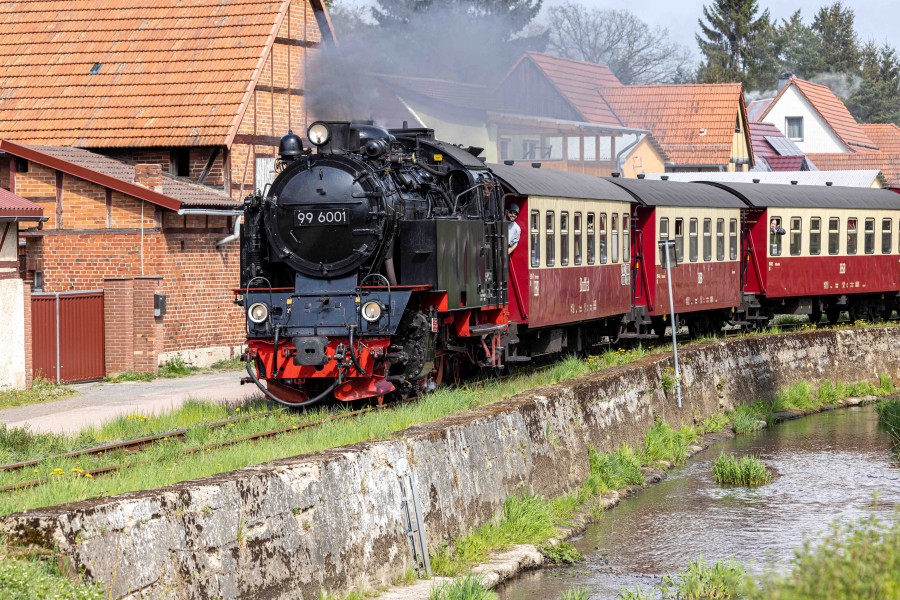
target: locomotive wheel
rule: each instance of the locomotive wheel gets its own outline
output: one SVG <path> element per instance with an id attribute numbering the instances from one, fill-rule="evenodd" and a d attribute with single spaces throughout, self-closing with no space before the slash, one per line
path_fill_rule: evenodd
<path id="1" fill-rule="evenodd" d="M 824 312 L 820 309 L 814 309 L 809 316 L 809 322 L 810 326 L 817 327 L 820 323 Z"/>
<path id="2" fill-rule="evenodd" d="M 841 306 L 828 306 L 825 310 L 826 316 L 830 324 L 837 324 L 839 320 L 841 312 Z"/>

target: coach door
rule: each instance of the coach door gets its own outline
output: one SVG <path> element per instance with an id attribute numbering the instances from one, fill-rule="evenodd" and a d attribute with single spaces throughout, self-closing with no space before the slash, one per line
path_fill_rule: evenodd
<path id="1" fill-rule="evenodd" d="M 32 293 L 32 366 L 33 376 L 56 382 L 76 382 L 100 379 L 105 376 L 104 343 L 104 312 L 102 291 L 51 293 Z"/>

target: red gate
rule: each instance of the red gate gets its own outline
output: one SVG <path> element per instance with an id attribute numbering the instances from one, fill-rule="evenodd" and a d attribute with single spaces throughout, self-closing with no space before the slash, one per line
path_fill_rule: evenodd
<path id="1" fill-rule="evenodd" d="M 105 374 L 103 291 L 89 291 L 88 292 L 32 293 L 32 325 L 33 375 L 57 382 L 74 382 L 101 379 Z"/>

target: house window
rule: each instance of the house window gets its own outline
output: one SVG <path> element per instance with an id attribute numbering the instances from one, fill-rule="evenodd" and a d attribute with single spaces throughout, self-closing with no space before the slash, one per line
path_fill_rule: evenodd
<path id="1" fill-rule="evenodd" d="M 546 256 L 545 265 L 550 267 L 555 265 L 555 251 L 556 247 L 555 240 L 555 230 L 554 226 L 555 216 L 555 211 L 547 211 L 546 214 L 545 224 L 546 240 Z"/>
<path id="2" fill-rule="evenodd" d="M 500 138 L 500 157 L 501 161 L 511 159 L 510 153 L 511 139 L 509 138 Z"/>
<path id="3" fill-rule="evenodd" d="M 669 238 L 669 222 L 668 218 L 661 218 L 659 226 L 659 242 L 667 242 Z M 665 258 L 666 254 L 666 244 L 661 243 L 660 246 L 659 262 L 660 266 L 664 266 L 666 262 Z"/>
<path id="4" fill-rule="evenodd" d="M 538 158 L 538 151 L 539 141 L 535 140 L 525 139 L 522 143 L 522 159 L 528 159 L 533 160 Z"/>
<path id="5" fill-rule="evenodd" d="M 786 117 L 786 129 L 788 138 L 793 141 L 803 141 L 804 134 L 803 127 L 803 117 Z"/>
<path id="6" fill-rule="evenodd" d="M 597 160 L 597 136 L 586 136 L 583 143 L 584 149 L 584 162 L 593 162 Z"/>
<path id="7" fill-rule="evenodd" d="M 881 252 L 884 254 L 890 254 L 892 246 L 892 223 L 891 219 L 883 219 L 882 230 L 882 248 Z"/>
<path id="8" fill-rule="evenodd" d="M 835 255 L 839 254 L 840 221 L 836 216 L 829 219 L 829 245 L 828 249 L 829 255 Z"/>
<path id="9" fill-rule="evenodd" d="M 680 264 L 684 262 L 684 241 L 683 218 L 676 218 L 675 223 L 675 246 L 676 262 Z"/>
<path id="10" fill-rule="evenodd" d="M 531 255 L 531 267 L 540 267 L 540 231 L 539 227 L 540 221 L 539 211 L 533 209 L 530 214 Z"/>
<path id="11" fill-rule="evenodd" d="M 847 219 L 847 255 L 857 255 L 858 226 L 858 222 L 857 218 L 852 217 Z"/>
<path id="12" fill-rule="evenodd" d="M 547 137 L 545 140 L 544 157 L 553 160 L 561 160 L 563 157 L 563 151 L 562 147 L 563 137 Z"/>
<path id="13" fill-rule="evenodd" d="M 587 262 L 590 266 L 595 263 L 595 245 L 596 241 L 595 228 L 595 213 L 587 213 Z"/>
<path id="14" fill-rule="evenodd" d="M 29 164 L 28 160 L 20 157 L 15 158 L 16 164 L 16 173 L 28 173 Z"/>
<path id="15" fill-rule="evenodd" d="M 581 138 L 577 137 L 566 137 L 567 147 L 567 159 L 570 160 L 576 161 L 580 160 L 581 154 Z"/>
<path id="16" fill-rule="evenodd" d="M 582 265 L 582 212 L 575 212 L 573 218 L 574 240 L 574 248 L 573 252 L 575 265 Z"/>
<path id="17" fill-rule="evenodd" d="M 737 219 L 731 219 L 729 223 L 729 233 L 730 245 L 729 254 L 730 260 L 737 260 L 738 256 L 738 248 L 737 225 Z"/>
<path id="18" fill-rule="evenodd" d="M 611 213 L 611 255 L 612 261 L 610 262 L 617 263 L 619 260 L 619 242 L 618 219 L 619 215 L 616 213 Z"/>
<path id="19" fill-rule="evenodd" d="M 561 259 L 560 264 L 566 267 L 569 263 L 569 213 L 566 211 L 561 212 L 560 229 L 560 255 Z"/>
<path id="20" fill-rule="evenodd" d="M 697 262 L 698 258 L 698 219 L 694 218 L 689 220 L 689 258 L 690 262 Z"/>
<path id="21" fill-rule="evenodd" d="M 600 253 L 600 264 L 607 264 L 607 213 L 600 213 L 600 225 L 599 223 L 600 231 L 599 237 Z"/>
<path id="22" fill-rule="evenodd" d="M 626 214 L 622 214 L 622 226 L 623 248 L 623 262 L 630 263 L 631 254 L 630 239 L 630 215 Z"/>
<path id="23" fill-rule="evenodd" d="M 791 256 L 799 256 L 802 252 L 802 217 L 791 217 L 790 224 L 790 248 L 789 248 Z"/>
<path id="24" fill-rule="evenodd" d="M 708 262 L 712 260 L 712 242 L 711 219 L 707 218 L 703 220 L 703 260 Z"/>
<path id="25" fill-rule="evenodd" d="M 811 255 L 819 255 L 821 252 L 821 217 L 812 217 L 810 223 L 809 250 Z"/>
<path id="26" fill-rule="evenodd" d="M 725 261 L 725 242 L 724 219 L 717 219 L 716 226 L 716 261 Z"/>
<path id="27" fill-rule="evenodd" d="M 190 148 L 177 148 L 172 151 L 171 161 L 175 175 L 183 177 L 190 177 Z"/>

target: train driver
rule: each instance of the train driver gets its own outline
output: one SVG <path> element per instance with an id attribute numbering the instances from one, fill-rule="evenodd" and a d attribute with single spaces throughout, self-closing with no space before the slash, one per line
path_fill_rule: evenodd
<path id="1" fill-rule="evenodd" d="M 519 213 L 519 207 L 513 203 L 508 206 L 506 210 L 506 218 L 508 222 L 508 256 L 512 253 L 518 244 L 520 239 L 521 230 L 520 226 L 516 223 L 516 219 Z"/>

